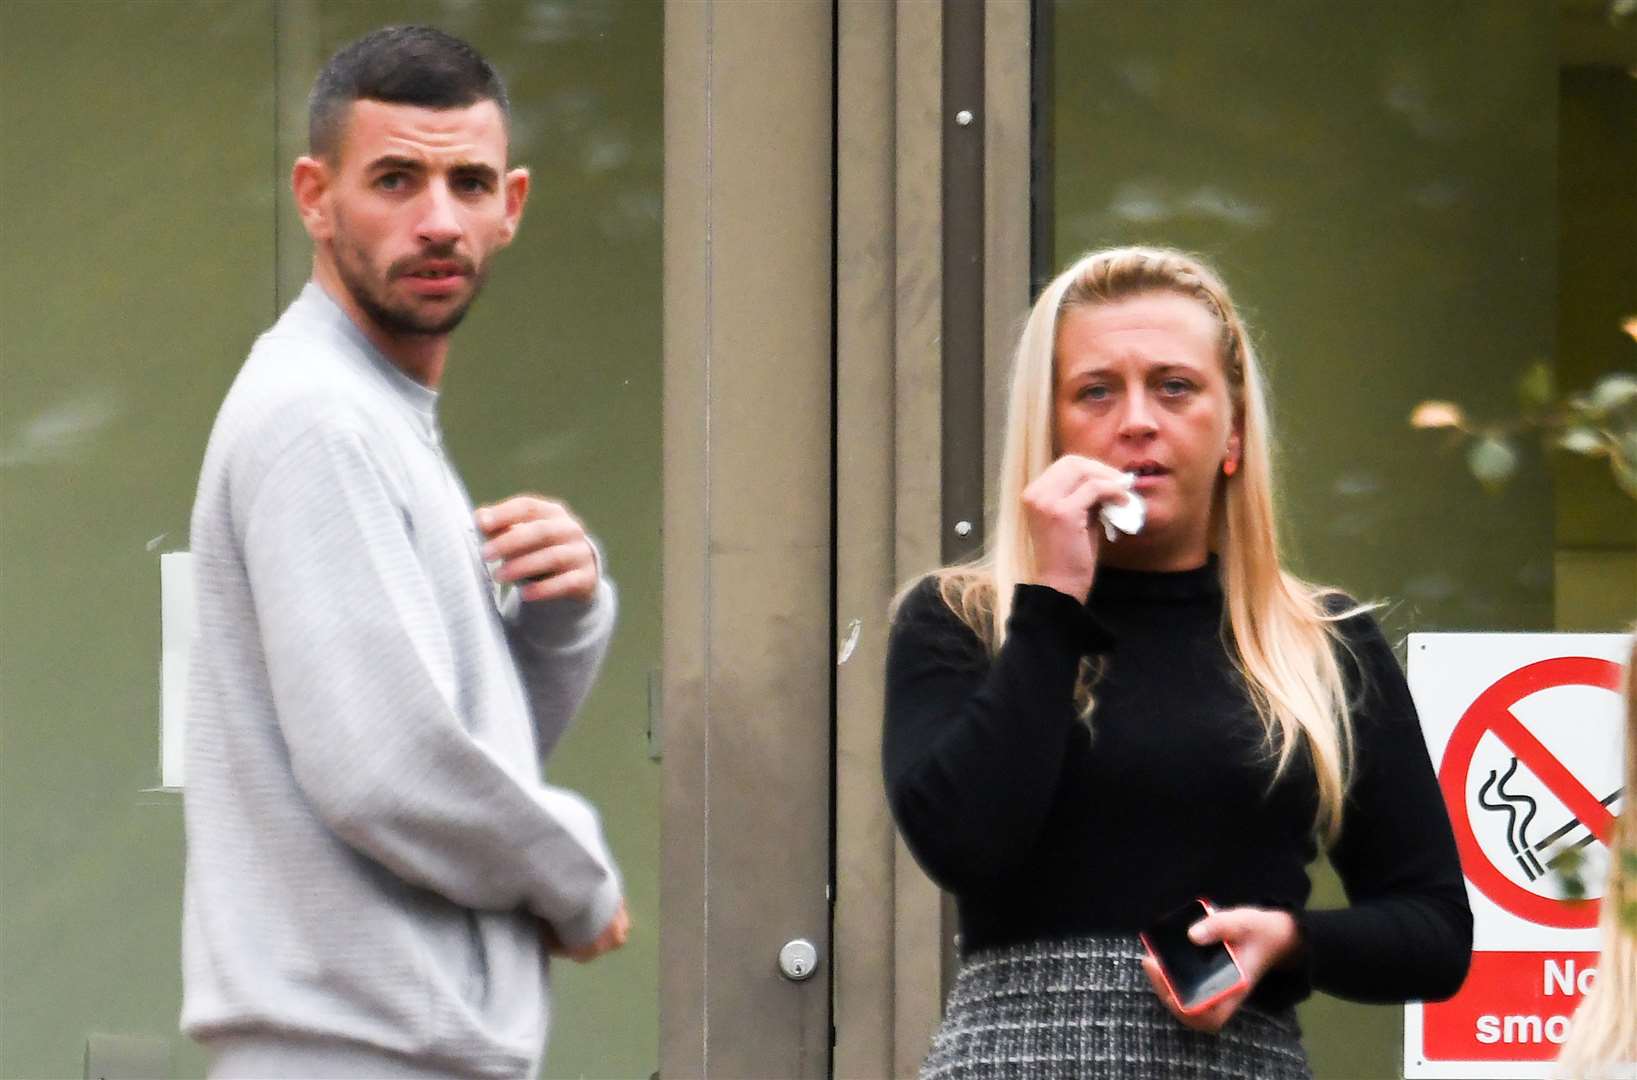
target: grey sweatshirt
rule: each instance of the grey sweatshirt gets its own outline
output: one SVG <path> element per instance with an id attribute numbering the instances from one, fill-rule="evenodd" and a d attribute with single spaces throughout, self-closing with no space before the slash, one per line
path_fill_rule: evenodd
<path id="1" fill-rule="evenodd" d="M 205 457 L 190 530 L 198 613 L 188 696 L 182 1028 L 193 1037 L 268 1062 L 287 1044 L 311 1058 L 314 1045 L 460 1075 L 515 1076 L 532 1071 L 544 1050 L 547 974 L 540 936 L 542 919 L 570 946 L 592 942 L 615 916 L 622 890 L 593 809 L 580 797 L 542 782 L 542 765 L 590 687 L 614 625 L 615 594 L 604 579 L 593 602 L 504 603 L 481 560 L 470 500 L 442 452 L 434 394 L 383 358 L 323 290 L 311 283 L 253 349 L 220 410 Z"/>

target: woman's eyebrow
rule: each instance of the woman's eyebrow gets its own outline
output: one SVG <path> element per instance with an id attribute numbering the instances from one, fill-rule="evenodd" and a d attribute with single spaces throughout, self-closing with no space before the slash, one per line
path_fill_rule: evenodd
<path id="1" fill-rule="evenodd" d="M 1101 376 L 1106 376 L 1114 372 L 1114 366 L 1102 363 L 1075 365 L 1072 362 L 1064 365 L 1064 371 L 1063 378 L 1068 379 L 1076 379 Z"/>

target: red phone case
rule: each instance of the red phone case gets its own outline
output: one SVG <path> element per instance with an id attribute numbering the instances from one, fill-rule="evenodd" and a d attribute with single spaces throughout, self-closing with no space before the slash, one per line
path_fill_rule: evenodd
<path id="1" fill-rule="evenodd" d="M 1149 940 L 1146 932 L 1139 932 L 1139 938 L 1147 954 L 1154 960 L 1171 1000 L 1184 1015 L 1193 1016 L 1202 1013 L 1232 993 L 1248 985 L 1248 979 L 1231 946 L 1225 941 L 1219 942 L 1227 952 L 1239 977 L 1236 981 L 1203 1001 L 1190 1007 L 1182 1004 L 1171 981 L 1167 969 Z M 1202 906 L 1208 916 L 1217 909 L 1205 898 L 1197 898 L 1198 903 Z"/>

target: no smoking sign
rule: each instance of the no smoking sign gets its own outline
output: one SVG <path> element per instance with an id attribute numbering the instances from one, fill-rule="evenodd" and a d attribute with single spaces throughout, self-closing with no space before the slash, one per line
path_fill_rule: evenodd
<path id="1" fill-rule="evenodd" d="M 1474 914 L 1474 966 L 1465 986 L 1450 1002 L 1406 1007 L 1405 1068 L 1406 1077 L 1545 1077 L 1567 1032 L 1569 1015 L 1596 977 L 1598 904 L 1608 857 L 1605 845 L 1622 802 L 1622 658 L 1629 653 L 1623 635 L 1507 634 L 1424 634 L 1409 638 L 1409 681 L 1455 833 Z M 1559 858 L 1570 850 L 1577 854 L 1588 896 L 1578 900 L 1566 896 Z"/>
<path id="2" fill-rule="evenodd" d="M 1606 692 L 1619 692 L 1621 665 L 1606 659 L 1575 655 L 1545 658 L 1508 673 L 1484 691 L 1461 716 L 1446 745 L 1439 773 L 1467 877 L 1495 904 L 1530 923 L 1562 928 L 1590 928 L 1597 924 L 1597 904 L 1565 902 L 1559 876 L 1551 872 L 1552 860 L 1565 851 L 1582 852 L 1589 898 L 1599 897 L 1607 842 L 1615 819 L 1609 808 L 1620 796 L 1620 755 L 1601 730 L 1607 719 Z M 1522 717 L 1535 714 L 1539 736 Z"/>

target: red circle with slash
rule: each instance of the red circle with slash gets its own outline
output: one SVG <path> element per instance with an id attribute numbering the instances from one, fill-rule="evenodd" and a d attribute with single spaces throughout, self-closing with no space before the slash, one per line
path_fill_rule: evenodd
<path id="1" fill-rule="evenodd" d="M 1595 901 L 1570 901 L 1541 896 L 1518 885 L 1496 867 L 1478 843 L 1471 824 L 1467 801 L 1467 779 L 1477 745 L 1486 733 L 1493 733 L 1600 842 L 1609 843 L 1615 819 L 1612 813 L 1510 712 L 1513 705 L 1534 693 L 1559 686 L 1583 685 L 1619 691 L 1621 666 L 1605 659 L 1578 656 L 1551 658 L 1526 665 L 1500 678 L 1472 702 L 1455 726 L 1445 750 L 1439 776 L 1466 876 L 1489 898 L 1512 914 L 1541 925 L 1574 929 L 1596 926 L 1599 906 Z"/>

